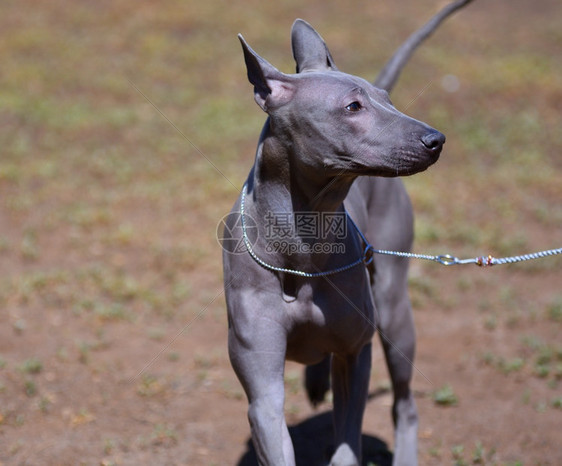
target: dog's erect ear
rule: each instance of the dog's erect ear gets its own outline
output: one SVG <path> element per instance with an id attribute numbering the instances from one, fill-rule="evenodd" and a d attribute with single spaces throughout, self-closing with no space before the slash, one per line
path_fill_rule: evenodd
<path id="1" fill-rule="evenodd" d="M 293 55 L 297 65 L 296 72 L 300 73 L 308 71 L 316 71 L 337 70 L 333 59 L 322 37 L 316 32 L 312 26 L 302 19 L 297 19 L 294 23 L 292 29 L 292 43 Z"/>
<path id="2" fill-rule="evenodd" d="M 281 106 L 290 101 L 294 93 L 294 87 L 289 76 L 279 71 L 272 65 L 256 53 L 246 42 L 240 33 L 238 37 L 242 45 L 247 71 L 249 82 L 254 85 L 254 95 L 256 103 L 266 112 L 273 109 Z"/>

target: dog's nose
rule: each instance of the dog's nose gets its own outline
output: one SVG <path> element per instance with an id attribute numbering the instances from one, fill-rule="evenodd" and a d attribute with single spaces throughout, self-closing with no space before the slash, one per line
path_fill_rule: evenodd
<path id="1" fill-rule="evenodd" d="M 438 131 L 434 130 L 429 132 L 422 137 L 421 140 L 424 145 L 427 149 L 433 150 L 435 151 L 440 150 L 445 142 L 445 136 Z"/>

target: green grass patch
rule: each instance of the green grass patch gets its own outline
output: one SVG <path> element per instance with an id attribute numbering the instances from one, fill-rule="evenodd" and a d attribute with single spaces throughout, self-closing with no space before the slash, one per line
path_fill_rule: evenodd
<path id="1" fill-rule="evenodd" d="M 452 387 L 450 384 L 447 384 L 442 387 L 433 393 L 433 400 L 437 405 L 449 407 L 450 406 L 456 406 L 459 400 Z"/>
<path id="2" fill-rule="evenodd" d="M 19 367 L 21 372 L 25 374 L 36 374 L 40 373 L 43 369 L 43 363 L 39 359 L 35 358 L 31 358 L 24 361 Z"/>

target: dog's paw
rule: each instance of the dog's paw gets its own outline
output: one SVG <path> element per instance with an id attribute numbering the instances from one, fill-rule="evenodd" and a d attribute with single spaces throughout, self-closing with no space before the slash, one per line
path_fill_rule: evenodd
<path id="1" fill-rule="evenodd" d="M 330 462 L 330 466 L 359 466 L 359 462 L 356 456 L 348 445 L 344 443 L 339 446 L 333 456 Z"/>

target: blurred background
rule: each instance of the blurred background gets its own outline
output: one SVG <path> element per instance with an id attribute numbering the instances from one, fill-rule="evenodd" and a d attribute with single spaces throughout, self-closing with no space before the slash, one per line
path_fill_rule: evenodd
<path id="1" fill-rule="evenodd" d="M 0 464 L 156 464 L 179 465 L 251 464 L 245 397 L 228 363 L 220 246 L 216 242 L 216 226 L 231 207 L 252 164 L 257 139 L 265 117 L 253 100 L 236 34 L 241 32 L 256 51 L 284 72 L 293 72 L 289 27 L 297 16 L 306 19 L 323 35 L 340 70 L 371 79 L 404 39 L 447 3 L 441 0 L 277 1 L 36 1 L 2 0 L 0 16 Z M 562 58 L 562 4 L 557 0 L 477 0 L 443 24 L 412 58 L 391 96 L 396 107 L 444 132 L 448 139 L 439 163 L 426 172 L 406 180 L 416 211 L 416 253 L 510 256 L 562 246 Z M 481 269 L 472 266 L 445 268 L 433 263 L 412 263 L 410 284 L 419 340 L 414 387 L 420 414 L 420 464 L 562 464 L 559 436 L 562 414 L 562 259 L 554 257 L 521 264 Z M 388 464 L 393 442 L 388 378 L 379 345 L 375 345 L 370 400 L 364 420 L 366 464 Z M 309 406 L 303 393 L 300 366 L 288 364 L 286 414 L 293 433 L 302 442 L 318 433 L 329 443 L 329 401 L 318 413 Z"/>

